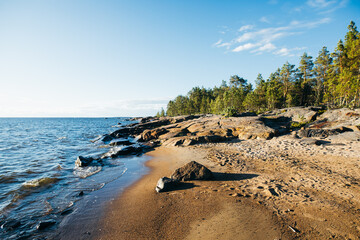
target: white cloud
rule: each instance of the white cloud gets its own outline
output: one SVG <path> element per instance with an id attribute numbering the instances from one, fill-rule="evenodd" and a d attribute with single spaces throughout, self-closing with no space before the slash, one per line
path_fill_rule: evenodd
<path id="1" fill-rule="evenodd" d="M 266 44 L 257 49 L 256 51 L 262 51 L 260 52 L 265 51 L 270 51 L 276 49 L 276 46 L 274 44 L 270 43 L 266 43 Z"/>
<path id="2" fill-rule="evenodd" d="M 281 48 L 274 52 L 274 54 L 282 56 L 292 56 L 299 55 L 300 57 L 300 53 L 299 52 L 307 48 L 305 47 L 297 47 L 289 49 L 289 48 L 288 48 L 285 47 Z"/>
<path id="3" fill-rule="evenodd" d="M 314 28 L 319 26 L 320 25 L 325 24 L 331 22 L 331 18 L 326 17 L 316 21 L 308 22 L 292 21 L 291 24 L 293 27 L 298 28 Z"/>
<path id="4" fill-rule="evenodd" d="M 264 16 L 260 18 L 259 21 L 265 23 L 270 23 L 269 19 L 266 17 Z"/>
<path id="5" fill-rule="evenodd" d="M 215 43 L 214 42 L 213 46 L 217 46 L 221 44 L 223 40 L 221 39 L 220 39 Z"/>
<path id="6" fill-rule="evenodd" d="M 330 6 L 336 3 L 336 1 L 334 0 L 308 0 L 307 3 L 310 6 L 316 8 L 325 8 Z"/>
<path id="7" fill-rule="evenodd" d="M 315 9 L 316 10 L 321 11 L 318 13 L 323 14 L 328 14 L 346 6 L 347 5 L 349 0 L 308 0 L 307 3 L 307 5 Z"/>
<path id="8" fill-rule="evenodd" d="M 290 55 L 290 50 L 287 48 L 282 48 L 274 52 L 274 54 L 283 56 L 287 56 Z"/>
<path id="9" fill-rule="evenodd" d="M 280 48 L 276 47 L 276 41 L 277 41 L 286 37 L 297 34 L 298 35 L 303 33 L 307 29 L 315 28 L 323 24 L 329 23 L 332 20 L 329 18 L 323 18 L 318 20 L 312 21 L 299 21 L 295 20 L 291 22 L 287 25 L 278 27 L 273 27 L 258 29 L 253 29 L 252 25 L 245 25 L 240 28 L 241 32 L 246 30 L 248 31 L 244 32 L 237 37 L 225 42 L 221 40 L 214 44 L 217 47 L 225 47 L 233 52 L 237 52 L 248 51 L 248 50 L 252 53 L 260 54 L 263 52 L 269 52 L 277 55 L 284 56 L 293 56 L 294 53 L 300 49 L 296 47 L 291 49 L 284 47 Z"/>
<path id="10" fill-rule="evenodd" d="M 228 49 L 231 45 L 231 43 L 223 42 L 223 40 L 221 39 L 219 40 L 215 43 L 212 45 L 215 47 L 221 48 L 222 47 L 226 47 Z"/>
<path id="11" fill-rule="evenodd" d="M 238 31 L 240 32 L 253 29 L 254 26 L 252 25 L 245 25 L 241 27 Z"/>
<path id="12" fill-rule="evenodd" d="M 245 43 L 247 44 L 241 45 L 232 50 L 234 52 L 238 52 L 251 49 L 259 45 L 257 44 L 249 43 Z"/>

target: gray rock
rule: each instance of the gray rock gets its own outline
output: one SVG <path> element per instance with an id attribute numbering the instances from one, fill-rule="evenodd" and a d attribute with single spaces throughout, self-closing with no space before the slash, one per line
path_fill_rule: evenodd
<path id="1" fill-rule="evenodd" d="M 94 159 L 91 157 L 86 157 L 78 156 L 76 161 L 75 162 L 75 166 L 80 167 L 88 166 L 92 163 Z"/>
<path id="2" fill-rule="evenodd" d="M 202 165 L 194 161 L 191 161 L 182 167 L 175 170 L 171 177 L 173 179 L 181 181 L 194 180 L 207 180 L 213 178 L 213 174 L 212 173 L 209 169 Z"/>
<path id="3" fill-rule="evenodd" d="M 178 182 L 177 180 L 166 177 L 163 177 L 158 180 L 157 185 L 155 189 L 158 192 L 163 192 L 168 191 L 174 188 L 175 184 L 176 186 Z"/>

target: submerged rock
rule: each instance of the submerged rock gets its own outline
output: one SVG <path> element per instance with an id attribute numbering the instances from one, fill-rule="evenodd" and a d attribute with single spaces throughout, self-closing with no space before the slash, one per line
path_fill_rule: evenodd
<path id="1" fill-rule="evenodd" d="M 157 185 L 155 189 L 158 192 L 163 192 L 171 190 L 178 184 L 178 182 L 177 180 L 166 177 L 163 177 L 158 180 Z"/>
<path id="2" fill-rule="evenodd" d="M 104 135 L 102 139 L 101 140 L 101 141 L 105 142 L 109 142 L 114 139 L 113 138 L 113 137 L 107 134 L 105 135 Z"/>
<path id="3" fill-rule="evenodd" d="M 127 146 L 123 148 L 114 148 L 112 149 L 108 152 L 103 155 L 102 158 L 111 157 L 109 158 L 114 158 L 120 156 L 135 154 L 137 154 L 143 152 L 143 148 L 142 147 L 132 146 Z"/>
<path id="4" fill-rule="evenodd" d="M 122 145 L 126 146 L 134 144 L 134 143 L 131 142 L 127 140 L 120 140 L 118 141 L 112 142 L 108 145 L 113 146 L 122 146 Z"/>
<path id="5" fill-rule="evenodd" d="M 75 162 L 75 166 L 80 167 L 89 166 L 94 160 L 94 158 L 90 157 L 86 157 L 78 156 L 76 161 Z"/>
<path id="6" fill-rule="evenodd" d="M 41 230 L 42 230 L 51 226 L 55 224 L 57 222 L 53 220 L 47 220 L 45 221 L 41 221 L 37 224 L 36 229 Z"/>
<path id="7" fill-rule="evenodd" d="M 175 170 L 173 174 L 171 176 L 172 179 L 185 181 L 190 180 L 207 180 L 213 178 L 213 174 L 212 173 L 209 169 L 202 165 L 194 161 L 191 161 L 182 167 Z"/>
<path id="8" fill-rule="evenodd" d="M 1 225 L 1 229 L 5 229 L 5 231 L 13 230 L 21 226 L 21 222 L 17 220 L 9 220 L 7 221 L 3 224 Z"/>

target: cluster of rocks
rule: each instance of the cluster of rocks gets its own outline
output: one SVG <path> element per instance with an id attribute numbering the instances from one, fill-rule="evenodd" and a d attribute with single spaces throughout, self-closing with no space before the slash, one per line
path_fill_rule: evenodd
<path id="1" fill-rule="evenodd" d="M 214 142 L 222 142 L 234 139 L 239 139 L 243 140 L 252 139 L 270 139 L 274 137 L 294 132 L 301 137 L 317 137 L 324 138 L 346 132 L 360 132 L 360 110 L 343 109 L 331 110 L 326 111 L 319 107 L 295 107 L 291 108 L 281 109 L 266 112 L 260 115 L 248 114 L 243 114 L 237 117 L 225 118 L 218 115 L 201 115 L 155 118 L 148 118 L 143 122 L 130 127 L 121 129 L 111 134 L 113 137 L 125 134 L 130 134 L 137 137 L 140 142 L 144 142 L 152 146 L 159 144 L 177 146 L 186 146 L 199 143 Z M 302 126 L 302 129 L 298 128 L 295 123 Z"/>
<path id="2" fill-rule="evenodd" d="M 166 177 L 163 177 L 158 180 L 155 190 L 158 192 L 161 192 L 170 191 L 175 189 L 180 185 L 182 181 L 201 180 L 209 180 L 213 178 L 213 174 L 212 173 L 209 169 L 202 165 L 194 161 L 192 161 L 174 171 L 170 178 Z"/>
<path id="3" fill-rule="evenodd" d="M 92 164 L 101 164 L 101 160 L 105 158 L 114 158 L 120 156 L 132 154 L 140 154 L 150 149 L 159 145 L 176 146 L 187 146 L 202 143 L 226 142 L 235 139 L 245 140 L 250 139 L 262 139 L 266 140 L 292 132 L 295 137 L 318 138 L 322 139 L 337 136 L 337 140 L 345 139 L 353 141 L 360 140 L 360 109 L 353 110 L 349 109 L 339 109 L 326 111 L 319 107 L 292 107 L 294 108 L 279 109 L 271 111 L 258 115 L 251 113 L 244 113 L 236 117 L 225 118 L 219 115 L 195 115 L 157 118 L 153 117 L 139 118 L 138 123 L 134 123 L 123 127 L 109 134 L 104 135 L 100 140 L 112 147 L 110 151 L 98 158 L 77 157 L 76 166 L 88 166 Z M 127 138 L 130 136 L 138 140 L 137 144 L 122 138 Z"/>

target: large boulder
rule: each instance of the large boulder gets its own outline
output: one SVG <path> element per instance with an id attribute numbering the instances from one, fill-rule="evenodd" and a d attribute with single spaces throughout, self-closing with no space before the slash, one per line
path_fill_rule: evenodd
<path id="1" fill-rule="evenodd" d="M 194 180 L 207 180 L 213 178 L 213 174 L 212 173 L 209 169 L 202 165 L 194 161 L 191 161 L 182 167 L 175 170 L 171 177 L 173 179 L 181 181 Z"/>
<path id="2" fill-rule="evenodd" d="M 178 184 L 178 182 L 177 180 L 166 177 L 163 177 L 158 180 L 157 185 L 155 189 L 158 192 L 163 192 L 171 190 Z"/>

